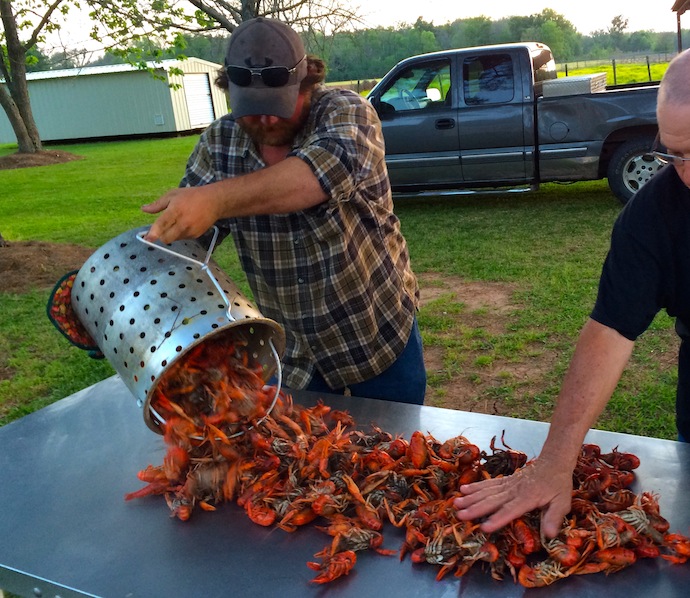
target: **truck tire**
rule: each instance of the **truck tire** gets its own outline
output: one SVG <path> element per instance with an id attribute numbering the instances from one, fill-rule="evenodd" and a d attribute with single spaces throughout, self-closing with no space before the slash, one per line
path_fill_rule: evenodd
<path id="1" fill-rule="evenodd" d="M 629 199 L 665 165 L 649 153 L 653 142 L 653 137 L 641 136 L 629 140 L 621 144 L 614 153 L 608 166 L 607 174 L 609 186 L 613 193 L 622 204 L 626 204 Z"/>

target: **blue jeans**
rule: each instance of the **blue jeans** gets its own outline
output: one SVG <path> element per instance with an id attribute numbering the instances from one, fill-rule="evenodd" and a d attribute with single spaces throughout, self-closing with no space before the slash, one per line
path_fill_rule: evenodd
<path id="1" fill-rule="evenodd" d="M 426 373 L 423 358 L 423 350 L 421 336 L 416 318 L 406 346 L 395 362 L 380 374 L 368 380 L 348 386 L 351 395 L 355 396 L 414 404 L 423 405 L 426 388 Z M 304 390 L 309 391 L 344 395 L 346 388 L 332 389 L 318 371 Z"/>

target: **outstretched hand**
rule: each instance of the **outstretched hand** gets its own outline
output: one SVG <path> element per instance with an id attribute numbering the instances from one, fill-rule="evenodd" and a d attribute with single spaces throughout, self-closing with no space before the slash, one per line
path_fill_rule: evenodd
<path id="1" fill-rule="evenodd" d="M 152 214 L 163 212 L 153 224 L 144 239 L 153 242 L 159 240 L 164 243 L 171 243 L 179 239 L 186 239 L 197 238 L 207 231 L 219 218 L 217 202 L 214 198 L 211 186 L 185 187 L 173 189 L 154 202 L 142 206 L 142 211 Z"/>
<path id="2" fill-rule="evenodd" d="M 541 530 L 547 538 L 554 538 L 561 529 L 564 518 L 571 509 L 572 483 L 572 472 L 562 467 L 553 467 L 536 459 L 512 475 L 490 479 L 460 487 L 463 496 L 455 499 L 453 504 L 457 510 L 457 517 L 462 520 L 473 520 L 488 516 L 481 524 L 482 531 L 490 533 L 503 527 L 515 519 L 536 508 L 542 508 Z"/>

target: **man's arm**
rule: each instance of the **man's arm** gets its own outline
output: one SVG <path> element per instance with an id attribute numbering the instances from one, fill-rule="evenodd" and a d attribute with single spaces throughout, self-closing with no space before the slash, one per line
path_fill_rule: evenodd
<path id="1" fill-rule="evenodd" d="M 547 437 L 538 458 L 513 475 L 461 486 L 463 496 L 454 500 L 458 518 L 466 520 L 489 516 L 481 525 L 482 531 L 491 532 L 499 529 L 514 519 L 536 508 L 542 508 L 542 530 L 548 538 L 556 536 L 571 505 L 572 475 L 585 436 L 607 404 L 630 357 L 634 344 L 614 330 L 590 319 L 582 329 L 571 363 L 564 379 Z"/>
<path id="2" fill-rule="evenodd" d="M 173 189 L 151 204 L 143 206 L 142 210 L 148 213 L 162 213 L 151 227 L 146 237 L 150 241 L 159 240 L 166 243 L 185 238 L 197 238 L 205 232 L 219 219 L 252 215 L 287 213 L 304 209 L 317 205 L 326 200 L 327 196 L 310 167 L 299 158 L 291 157 L 276 164 L 248 174 L 197 187 L 184 187 Z"/>

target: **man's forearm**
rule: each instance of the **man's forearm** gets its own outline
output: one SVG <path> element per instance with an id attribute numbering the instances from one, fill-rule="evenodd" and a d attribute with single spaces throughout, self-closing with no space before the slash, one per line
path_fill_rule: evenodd
<path id="1" fill-rule="evenodd" d="M 162 212 L 146 234 L 146 240 L 168 243 L 184 238 L 197 238 L 204 233 L 217 221 L 224 218 L 269 214 L 280 214 L 302 210 L 323 203 L 327 197 L 309 166 L 301 160 L 293 157 L 258 171 L 197 187 L 180 187 L 171 190 L 153 203 L 142 206 L 143 211 L 152 214 Z"/>
<path id="2" fill-rule="evenodd" d="M 276 164 L 251 173 L 223 180 L 208 186 L 214 195 L 220 217 L 239 217 L 253 215 L 289 213 L 305 209 L 322 203 L 328 198 L 310 167 L 299 158 L 291 157 Z"/>
<path id="3" fill-rule="evenodd" d="M 630 357 L 634 344 L 614 330 L 590 319 L 582 329 L 573 358 L 563 382 L 556 406 L 551 421 L 549 432 L 539 459 L 558 461 L 565 467 L 574 467 L 583 440 L 589 429 L 593 426 L 608 402 Z"/>

